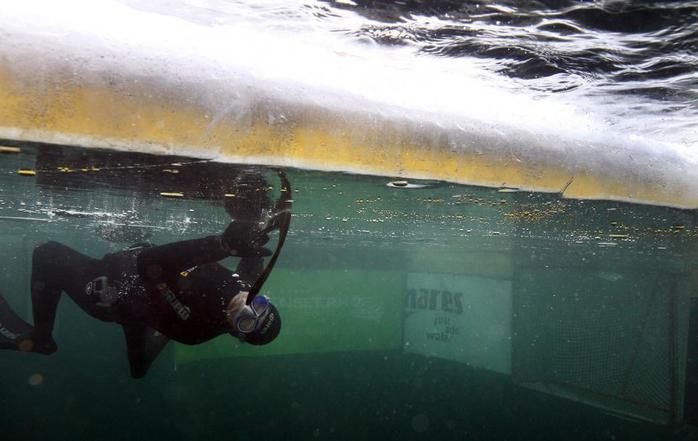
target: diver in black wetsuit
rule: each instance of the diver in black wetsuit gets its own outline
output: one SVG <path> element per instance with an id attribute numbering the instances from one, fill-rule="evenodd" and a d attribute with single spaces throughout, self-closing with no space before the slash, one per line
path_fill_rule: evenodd
<path id="1" fill-rule="evenodd" d="M 158 246 L 140 245 L 96 259 L 83 255 L 60 243 L 51 242 L 38 246 L 33 253 L 31 284 L 34 327 L 30 326 L 15 314 L 0 295 L 0 348 L 49 354 L 58 350 L 52 336 L 56 311 L 61 292 L 65 292 L 88 314 L 103 321 L 119 323 L 124 329 L 132 377 L 141 379 L 169 339 L 188 344 L 198 344 L 227 332 L 254 346 L 270 343 L 280 333 L 281 321 L 278 311 L 265 296 L 256 295 L 278 256 L 290 219 L 290 199 L 280 200 L 273 222 L 264 229 L 257 220 L 234 220 L 221 236 L 212 236 Z M 263 257 L 273 254 L 264 246 L 269 239 L 268 233 L 275 228 L 280 230 L 278 245 L 267 267 L 263 267 Z M 216 263 L 229 256 L 241 257 L 235 273 Z M 289 183 L 282 174 L 286 195 L 290 195 Z"/>

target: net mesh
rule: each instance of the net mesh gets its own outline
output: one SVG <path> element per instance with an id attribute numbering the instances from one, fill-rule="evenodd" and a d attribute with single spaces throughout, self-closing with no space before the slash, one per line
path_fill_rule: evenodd
<path id="1" fill-rule="evenodd" d="M 676 322 L 672 312 L 676 305 L 669 276 L 648 273 L 628 275 L 601 272 L 572 274 L 568 271 L 550 271 L 519 274 L 514 295 L 514 333 L 512 361 L 512 374 L 516 382 L 533 385 L 544 385 L 567 396 L 577 394 L 588 402 L 591 397 L 598 405 L 617 408 L 621 402 L 625 413 L 641 416 L 643 411 L 652 411 L 669 420 L 676 414 L 675 386 L 676 360 L 674 349 Z"/>

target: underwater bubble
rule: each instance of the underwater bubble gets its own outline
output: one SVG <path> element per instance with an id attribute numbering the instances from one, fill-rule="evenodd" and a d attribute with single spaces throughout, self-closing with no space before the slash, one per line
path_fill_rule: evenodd
<path id="1" fill-rule="evenodd" d="M 417 189 L 426 188 L 427 186 L 428 185 L 420 184 L 414 184 L 404 180 L 398 180 L 396 181 L 392 181 L 386 184 L 387 187 L 396 188 L 402 188 Z"/>
<path id="2" fill-rule="evenodd" d="M 29 377 L 28 382 L 31 386 L 40 386 L 43 382 L 44 378 L 41 374 L 35 373 L 37 374 L 33 374 Z"/>
<path id="3" fill-rule="evenodd" d="M 411 424 L 414 431 L 420 433 L 427 431 L 429 426 L 429 419 L 426 415 L 422 414 L 416 414 L 412 419 Z"/>
<path id="4" fill-rule="evenodd" d="M 27 339 L 22 341 L 19 343 L 19 350 L 22 352 L 31 352 L 34 347 L 34 343 L 31 339 Z"/>

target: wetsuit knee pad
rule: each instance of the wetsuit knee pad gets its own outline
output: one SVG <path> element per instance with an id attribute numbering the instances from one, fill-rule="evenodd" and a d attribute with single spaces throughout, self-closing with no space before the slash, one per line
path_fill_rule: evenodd
<path id="1" fill-rule="evenodd" d="M 54 241 L 49 241 L 39 245 L 34 248 L 34 254 L 47 254 L 52 255 L 60 252 L 61 249 L 67 248 L 66 246 L 58 242 Z"/>
<path id="2" fill-rule="evenodd" d="M 66 246 L 54 241 L 50 241 L 45 243 L 41 244 L 36 247 L 33 252 L 32 259 L 34 264 L 44 264 L 50 261 L 52 261 L 64 255 L 65 255 Z"/>

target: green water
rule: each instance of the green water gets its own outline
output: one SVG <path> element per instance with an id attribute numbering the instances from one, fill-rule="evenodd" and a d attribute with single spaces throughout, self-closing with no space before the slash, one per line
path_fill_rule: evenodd
<path id="1" fill-rule="evenodd" d="M 196 440 L 219 439 L 250 440 L 374 440 L 632 440 L 695 439 L 695 390 L 692 297 L 696 293 L 697 229 L 695 212 L 611 202 L 561 200 L 557 195 L 503 191 L 430 182 L 422 189 L 390 188 L 388 178 L 287 170 L 294 197 L 292 225 L 283 252 L 265 288 L 283 314 L 283 334 L 268 347 L 242 347 L 226 335 L 197 347 L 170 343 L 143 380 L 131 380 L 121 328 L 89 318 L 64 295 L 54 335 L 60 349 L 52 357 L 0 350 L 3 438 L 10 440 Z M 239 167 L 191 163 L 189 159 L 110 154 L 56 147 L 17 144 L 22 152 L 0 155 L 0 289 L 19 315 L 30 321 L 29 281 L 33 246 L 55 239 L 96 258 L 144 239 L 159 244 L 222 232 L 230 219 L 220 204 L 220 183 L 239 172 Z M 272 171 L 261 169 L 274 189 L 277 195 L 279 183 Z M 34 177 L 16 174 L 22 168 L 38 171 Z M 184 197 L 163 197 L 162 192 L 181 192 Z"/>

